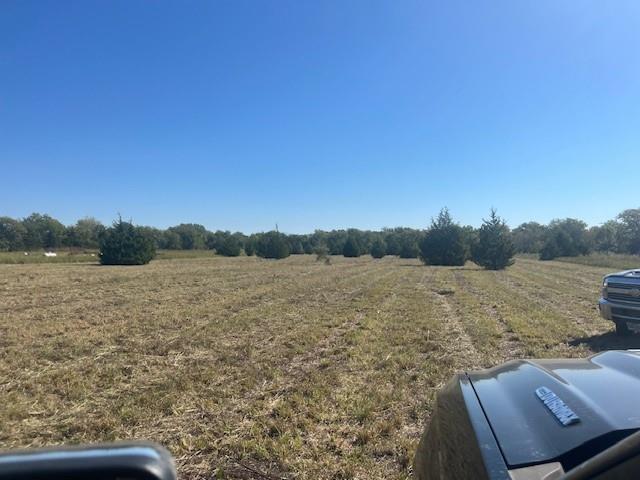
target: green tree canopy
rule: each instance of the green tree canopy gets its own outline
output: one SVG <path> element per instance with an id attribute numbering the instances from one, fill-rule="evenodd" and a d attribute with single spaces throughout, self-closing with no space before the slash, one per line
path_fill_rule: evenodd
<path id="1" fill-rule="evenodd" d="M 359 257 L 361 254 L 361 247 L 357 239 L 353 236 L 348 236 L 344 244 L 343 248 L 343 252 L 342 252 L 345 257 Z"/>
<path id="2" fill-rule="evenodd" d="M 576 219 L 569 218 L 561 220 L 559 219 L 552 220 L 546 230 L 545 241 L 540 252 L 540 260 L 549 260 L 561 256 L 570 256 L 586 255 L 589 251 L 589 247 L 588 236 L 586 228 L 586 223 Z"/>
<path id="3" fill-rule="evenodd" d="M 513 264 L 513 256 L 515 251 L 510 230 L 504 221 L 497 214 L 495 209 L 492 208 L 489 219 L 483 219 L 483 223 L 478 232 L 477 237 L 472 247 L 472 258 L 475 263 L 489 270 L 501 270 Z"/>
<path id="4" fill-rule="evenodd" d="M 26 234 L 26 230 L 20 221 L 7 217 L 0 217 L 0 251 L 13 251 L 23 249 L 25 244 L 24 242 L 24 238 Z"/>
<path id="5" fill-rule="evenodd" d="M 420 258 L 426 265 L 437 265 L 460 266 L 464 264 L 468 256 L 468 247 L 465 243 L 465 235 L 461 226 L 454 222 L 447 208 L 443 208 L 438 215 L 436 219 L 432 220 L 432 224 L 425 234 L 419 246 L 420 254 Z"/>
<path id="6" fill-rule="evenodd" d="M 287 258 L 290 254 L 288 243 L 285 235 L 276 231 L 270 231 L 259 235 L 256 244 L 256 254 L 262 258 L 277 259 Z"/>
<path id="7" fill-rule="evenodd" d="M 33 213 L 21 222 L 25 230 L 24 239 L 25 247 L 30 249 L 41 248 L 49 249 L 62 246 L 66 231 L 65 226 L 61 223 L 48 215 L 44 214 Z"/>
<path id="8" fill-rule="evenodd" d="M 546 227 L 536 222 L 527 222 L 521 224 L 512 231 L 514 246 L 517 252 L 524 253 L 539 253 L 545 241 Z"/>
<path id="9" fill-rule="evenodd" d="M 228 235 L 216 249 L 216 253 L 223 256 L 234 257 L 239 256 L 242 250 L 242 246 L 239 240 L 236 236 L 232 235 Z"/>
<path id="10" fill-rule="evenodd" d="M 104 225 L 93 217 L 87 217 L 77 221 L 75 225 L 67 228 L 66 235 L 66 241 L 67 245 L 75 247 L 98 248 L 99 244 L 99 240 L 105 229 Z"/>
<path id="11" fill-rule="evenodd" d="M 621 237 L 620 235 L 621 246 L 626 253 L 635 254 L 640 254 L 640 208 L 636 209 L 628 209 L 619 214 L 617 218 L 621 225 L 620 229 Z"/>
<path id="12" fill-rule="evenodd" d="M 100 262 L 104 265 L 141 265 L 149 263 L 155 256 L 155 243 L 140 227 L 136 227 L 132 223 L 123 221 L 121 218 L 114 222 L 112 227 L 106 229 L 100 240 Z"/>
<path id="13" fill-rule="evenodd" d="M 207 231 L 204 226 L 197 224 L 181 224 L 167 229 L 177 234 L 180 238 L 180 242 L 181 248 L 186 250 L 195 249 L 201 249 L 205 248 Z"/>
<path id="14" fill-rule="evenodd" d="M 370 253 L 372 257 L 377 259 L 382 258 L 386 255 L 387 246 L 383 238 L 377 237 L 373 242 L 371 246 Z"/>

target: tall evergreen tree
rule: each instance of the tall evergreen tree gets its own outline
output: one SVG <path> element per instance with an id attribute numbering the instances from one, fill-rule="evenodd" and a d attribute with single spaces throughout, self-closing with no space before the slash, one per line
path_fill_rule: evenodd
<path id="1" fill-rule="evenodd" d="M 352 236 L 348 236 L 343 248 L 343 252 L 342 252 L 345 257 L 357 257 L 361 256 L 361 247 L 357 239 Z"/>
<path id="2" fill-rule="evenodd" d="M 489 270 L 501 270 L 513 264 L 513 257 L 515 250 L 510 230 L 504 221 L 497 214 L 495 209 L 492 208 L 489 219 L 483 219 L 483 223 L 478 232 L 477 237 L 472 247 L 472 258 L 475 263 Z"/>
<path id="3" fill-rule="evenodd" d="M 377 259 L 382 258 L 386 255 L 386 251 L 387 247 L 383 239 L 379 237 L 374 240 L 371 246 L 370 253 L 372 257 Z"/>
<path id="4" fill-rule="evenodd" d="M 419 255 L 421 260 L 428 265 L 463 266 L 468 256 L 468 248 L 465 242 L 465 235 L 461 226 L 454 222 L 446 206 L 440 212 L 437 218 L 433 220 L 431 225 L 425 234 L 419 246 L 420 251 Z"/>
<path id="5" fill-rule="evenodd" d="M 129 222 L 125 222 L 120 218 L 109 228 L 101 235 L 100 244 L 100 262 L 104 265 L 141 265 L 149 263 L 154 257 L 156 252 L 154 240 L 144 233 L 141 228 L 135 226 Z"/>

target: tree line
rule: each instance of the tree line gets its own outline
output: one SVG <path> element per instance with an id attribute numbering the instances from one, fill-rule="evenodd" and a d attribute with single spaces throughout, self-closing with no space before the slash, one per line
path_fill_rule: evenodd
<path id="1" fill-rule="evenodd" d="M 445 207 L 426 230 L 401 227 L 383 229 L 379 231 L 348 229 L 327 231 L 317 230 L 310 234 L 286 234 L 274 231 L 246 235 L 240 232 L 210 231 L 200 224 L 182 224 L 163 229 L 132 225 L 127 234 L 145 238 L 149 247 L 154 249 L 208 249 L 225 256 L 256 255 L 266 258 L 283 258 L 293 254 L 308 254 L 343 255 L 349 257 L 368 255 L 378 259 L 388 255 L 404 258 L 419 258 L 428 264 L 449 265 L 461 265 L 468 260 L 473 260 L 490 268 L 502 268 L 507 265 L 515 252 L 537 254 L 544 260 L 565 256 L 585 255 L 592 251 L 640 254 L 640 209 L 625 210 L 613 219 L 601 225 L 588 228 L 586 222 L 571 218 L 554 220 L 545 225 L 534 222 L 526 222 L 511 230 L 493 209 L 480 228 L 459 225 Z M 68 227 L 46 214 L 34 213 L 23 219 L 0 217 L 0 250 L 8 251 L 63 248 L 102 249 L 110 231 L 117 227 L 121 233 L 125 231 L 123 224 L 131 224 L 120 219 L 113 226 L 107 227 L 94 218 L 85 218 Z"/>

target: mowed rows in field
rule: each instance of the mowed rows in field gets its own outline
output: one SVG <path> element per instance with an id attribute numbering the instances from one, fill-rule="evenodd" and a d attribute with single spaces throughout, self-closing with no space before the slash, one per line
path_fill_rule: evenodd
<path id="1" fill-rule="evenodd" d="M 387 258 L 381 260 L 333 258 L 328 266 L 310 256 L 295 256 L 278 262 L 245 257 L 162 260 L 143 267 L 101 267 L 93 265 L 0 265 L 0 448 L 11 448 L 135 438 L 153 440 L 166 445 L 175 456 L 181 478 L 410 478 L 412 456 L 429 414 L 435 392 L 454 372 L 488 366 L 517 357 L 583 356 L 602 349 L 639 347 L 637 338 L 616 340 L 610 323 L 600 319 L 595 308 L 604 268 L 520 259 L 505 272 L 487 272 L 470 265 L 463 268 L 423 267 L 417 261 Z"/>

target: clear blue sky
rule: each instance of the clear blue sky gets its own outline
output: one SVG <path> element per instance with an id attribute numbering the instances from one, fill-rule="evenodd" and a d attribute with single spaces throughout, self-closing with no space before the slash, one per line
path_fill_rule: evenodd
<path id="1" fill-rule="evenodd" d="M 573 216 L 595 225 L 640 202 L 640 3 L 636 1 L 371 1 L 88 1 L 5 1 L 0 2 L 0 215 L 23 217 L 34 211 L 51 214 L 68 224 L 88 214 L 108 223 L 119 213 L 137 223 L 163 227 L 182 222 L 198 222 L 209 228 L 250 232 L 271 229 L 277 221 L 282 231 L 297 232 L 345 227 L 424 226 L 445 204 L 460 222 L 477 226 L 492 206 L 514 226 L 524 221 Z"/>

